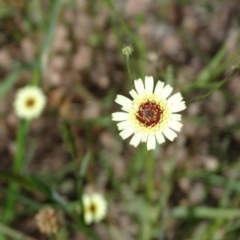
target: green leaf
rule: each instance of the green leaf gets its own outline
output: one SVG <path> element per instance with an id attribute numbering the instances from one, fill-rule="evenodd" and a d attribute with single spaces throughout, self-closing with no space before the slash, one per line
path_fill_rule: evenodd
<path id="1" fill-rule="evenodd" d="M 238 209 L 230 209 L 206 207 L 186 208 L 188 207 L 176 207 L 172 209 L 171 214 L 174 217 L 180 218 L 184 218 L 189 219 L 187 218 L 206 219 L 217 219 L 222 218 L 231 219 L 240 217 L 240 210 Z"/>
<path id="2" fill-rule="evenodd" d="M 34 239 L 14 229 L 12 229 L 12 228 L 0 223 L 0 233 L 2 233 L 10 238 L 7 239 L 22 240 L 34 240 Z"/>
<path id="3" fill-rule="evenodd" d="M 208 65 L 199 73 L 197 78 L 195 82 L 195 84 L 199 84 L 203 85 L 209 82 L 210 82 L 211 79 L 217 76 L 222 72 L 225 70 L 225 66 L 230 63 L 228 63 L 226 60 L 222 65 L 222 62 L 224 59 L 226 52 L 226 48 L 227 47 L 223 46 L 212 59 Z"/>
<path id="4" fill-rule="evenodd" d="M 0 101 L 4 98 L 7 93 L 11 90 L 18 79 L 19 73 L 19 71 L 16 71 L 12 73 L 6 77 L 0 85 Z"/>

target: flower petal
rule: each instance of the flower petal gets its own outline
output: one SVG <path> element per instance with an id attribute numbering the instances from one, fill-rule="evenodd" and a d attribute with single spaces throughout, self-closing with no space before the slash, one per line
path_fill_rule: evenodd
<path id="1" fill-rule="evenodd" d="M 148 136 L 148 134 L 147 133 L 143 133 L 142 138 L 142 142 L 147 142 Z"/>
<path id="2" fill-rule="evenodd" d="M 170 85 L 166 85 L 163 89 L 161 93 L 161 94 L 162 99 L 167 99 L 167 98 L 171 93 L 173 89 Z"/>
<path id="3" fill-rule="evenodd" d="M 140 94 L 144 94 L 144 85 L 142 79 L 139 79 L 134 81 L 135 87 L 139 95 Z"/>
<path id="4" fill-rule="evenodd" d="M 161 91 L 162 92 L 164 85 L 164 83 L 160 81 L 158 81 L 155 88 L 154 94 L 159 95 L 160 95 Z"/>
<path id="5" fill-rule="evenodd" d="M 157 132 L 156 137 L 158 143 L 161 144 L 166 141 L 165 140 L 165 139 L 162 133 L 161 132 Z"/>
<path id="6" fill-rule="evenodd" d="M 130 99 L 126 97 L 121 95 L 117 95 L 116 100 L 115 98 L 115 102 L 119 104 L 119 105 L 126 106 L 130 106 L 132 102 L 132 100 L 130 100 Z"/>
<path id="7" fill-rule="evenodd" d="M 84 222 L 87 224 L 91 224 L 93 221 L 93 216 L 90 212 L 86 212 L 85 214 L 84 212 Z"/>
<path id="8" fill-rule="evenodd" d="M 147 142 L 147 150 L 155 149 L 156 147 L 156 139 L 154 135 L 149 135 Z"/>
<path id="9" fill-rule="evenodd" d="M 98 222 L 102 220 L 105 217 L 107 208 L 107 203 L 105 199 L 104 200 L 103 196 L 97 193 L 94 193 L 91 195 L 92 199 L 92 205 L 95 206 L 95 211 L 96 212 L 92 213 L 94 218 L 94 222 Z"/>
<path id="10" fill-rule="evenodd" d="M 174 130 L 176 131 L 180 131 L 183 125 L 183 124 L 177 121 L 172 121 L 169 123 L 169 127 Z"/>
<path id="11" fill-rule="evenodd" d="M 179 121 L 181 120 L 181 114 L 172 114 L 171 117 L 172 120 Z"/>
<path id="12" fill-rule="evenodd" d="M 121 109 L 125 112 L 127 112 L 131 111 L 131 106 L 123 106 Z"/>
<path id="13" fill-rule="evenodd" d="M 133 89 L 129 92 L 133 99 L 137 97 L 138 96 L 137 92 Z"/>
<path id="14" fill-rule="evenodd" d="M 164 130 L 163 133 L 166 137 L 167 138 L 171 141 L 173 141 L 177 136 L 177 134 L 172 130 L 168 128 Z"/>
<path id="15" fill-rule="evenodd" d="M 141 141 L 142 139 L 142 133 L 140 132 L 136 134 L 132 137 L 132 138 L 130 142 L 130 144 L 134 146 L 135 147 L 137 147 Z"/>
<path id="16" fill-rule="evenodd" d="M 129 114 L 124 112 L 115 112 L 117 113 L 112 113 L 112 120 L 115 121 L 123 121 L 128 119 Z"/>
<path id="17" fill-rule="evenodd" d="M 145 79 L 145 89 L 149 90 L 152 94 L 154 86 L 154 81 L 152 76 L 146 76 Z"/>
<path id="18" fill-rule="evenodd" d="M 93 219 L 93 216 L 91 212 L 89 211 L 88 211 L 90 207 L 91 203 L 91 197 L 89 195 L 85 195 L 84 193 L 82 200 L 83 201 L 84 215 L 84 220 L 86 224 L 88 224 L 92 223 Z"/>
<path id="19" fill-rule="evenodd" d="M 133 128 L 130 127 L 125 129 L 121 132 L 120 133 L 119 135 L 123 138 L 121 139 L 125 139 L 132 135 L 134 131 L 133 132 Z"/>
<path id="20" fill-rule="evenodd" d="M 184 101 L 181 102 L 176 104 L 171 107 L 171 109 L 172 113 L 177 112 L 179 112 L 187 108 L 186 107 L 186 106 Z"/>
<path id="21" fill-rule="evenodd" d="M 176 103 L 181 102 L 181 101 L 183 98 L 181 94 L 179 93 L 177 93 L 173 95 L 168 99 L 168 103 Z"/>
<path id="22" fill-rule="evenodd" d="M 122 130 L 130 127 L 131 126 L 131 122 L 127 120 L 128 121 L 123 121 L 117 124 L 118 130 Z"/>

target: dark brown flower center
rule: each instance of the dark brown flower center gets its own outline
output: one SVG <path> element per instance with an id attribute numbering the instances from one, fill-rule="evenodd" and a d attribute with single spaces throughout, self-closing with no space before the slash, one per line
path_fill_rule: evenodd
<path id="1" fill-rule="evenodd" d="M 163 111 L 160 107 L 156 102 L 146 101 L 148 102 L 145 102 L 140 105 L 136 115 L 136 117 L 140 123 L 147 127 L 152 127 L 159 123 L 160 120 L 163 113 Z"/>
<path id="2" fill-rule="evenodd" d="M 91 204 L 90 207 L 90 211 L 94 214 L 96 212 L 96 208 L 95 204 Z"/>
<path id="3" fill-rule="evenodd" d="M 30 108 L 34 106 L 35 104 L 35 99 L 33 98 L 29 98 L 28 100 L 27 98 L 26 105 L 26 106 Z"/>

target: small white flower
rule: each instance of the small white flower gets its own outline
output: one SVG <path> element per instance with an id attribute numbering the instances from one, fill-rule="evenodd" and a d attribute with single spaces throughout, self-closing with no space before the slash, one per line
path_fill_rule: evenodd
<path id="1" fill-rule="evenodd" d="M 38 117 L 42 112 L 46 104 L 46 97 L 40 88 L 36 86 L 25 86 L 17 91 L 13 105 L 14 105 L 14 109 L 17 116 L 24 119 L 31 120 Z"/>
<path id="2" fill-rule="evenodd" d="M 176 113 L 181 111 L 186 108 L 185 102 L 181 94 L 177 93 L 169 97 L 173 89 L 170 85 L 164 85 L 164 82 L 158 81 L 154 90 L 154 82 L 153 77 L 145 76 L 145 87 L 142 79 L 135 80 L 134 83 L 136 90 L 133 89 L 129 92 L 133 99 L 133 100 L 121 95 L 117 95 L 115 102 L 122 106 L 123 112 L 117 112 L 112 114 L 112 121 L 120 121 L 117 125 L 120 131 L 120 135 L 124 140 L 133 134 L 130 144 L 136 147 L 141 141 L 147 143 L 147 150 L 156 149 L 156 141 L 160 144 L 165 142 L 165 137 L 172 141 L 176 138 L 177 134 L 173 131 L 180 131 L 182 126 L 180 122 L 181 118 L 181 115 Z"/>
<path id="3" fill-rule="evenodd" d="M 87 194 L 83 195 L 83 200 L 82 198 L 83 203 L 84 215 L 84 220 L 86 224 L 90 224 L 94 222 L 96 223 L 101 221 L 106 215 L 107 211 L 107 203 L 103 196 L 101 194 L 95 193 L 91 193 L 93 194 Z"/>

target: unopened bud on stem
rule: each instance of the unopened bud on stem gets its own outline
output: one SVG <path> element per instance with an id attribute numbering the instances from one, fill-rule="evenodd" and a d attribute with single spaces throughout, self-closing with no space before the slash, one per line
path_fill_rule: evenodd
<path id="1" fill-rule="evenodd" d="M 128 58 L 130 57 L 134 50 L 132 45 L 131 47 L 130 43 L 129 45 L 125 45 L 122 49 L 122 53 Z"/>

